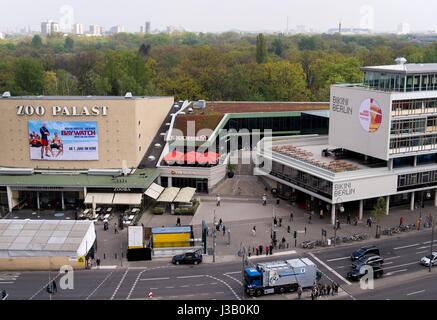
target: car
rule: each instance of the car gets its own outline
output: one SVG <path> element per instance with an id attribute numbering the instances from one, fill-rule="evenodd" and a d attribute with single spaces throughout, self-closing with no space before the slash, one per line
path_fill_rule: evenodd
<path id="1" fill-rule="evenodd" d="M 177 265 L 182 264 L 194 264 L 196 265 L 202 262 L 202 255 L 198 252 L 187 252 L 182 254 L 173 256 L 172 261 L 172 263 Z"/>
<path id="2" fill-rule="evenodd" d="M 368 273 L 368 269 L 364 268 L 362 268 L 366 265 L 362 265 L 361 267 L 347 273 L 347 279 L 351 280 L 352 281 L 359 281 L 362 277 Z M 381 264 L 375 264 L 370 266 L 369 267 L 373 268 L 374 277 L 375 279 L 381 277 L 384 273 L 383 268 Z"/>
<path id="3" fill-rule="evenodd" d="M 379 250 L 376 246 L 372 245 L 370 246 L 365 246 L 358 249 L 351 254 L 351 260 L 354 261 L 359 259 L 364 256 L 373 254 L 374 255 L 380 255 L 380 251 Z"/>
<path id="4" fill-rule="evenodd" d="M 421 258 L 420 261 L 421 264 L 428 267 L 430 266 L 430 261 L 432 265 L 433 266 L 437 265 L 437 252 L 433 252 L 432 255 L 428 255 Z"/>
<path id="5" fill-rule="evenodd" d="M 378 255 L 366 255 L 355 261 L 352 264 L 352 268 L 355 269 L 359 268 L 363 265 L 383 264 L 384 263 L 384 259 Z"/>

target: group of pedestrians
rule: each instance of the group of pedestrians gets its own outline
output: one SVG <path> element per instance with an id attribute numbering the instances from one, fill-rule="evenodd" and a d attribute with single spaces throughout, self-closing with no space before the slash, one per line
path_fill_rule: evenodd
<path id="1" fill-rule="evenodd" d="M 311 292 L 311 300 L 315 300 L 319 297 L 330 296 L 330 295 L 334 296 L 334 295 L 338 294 L 339 284 L 333 281 L 331 285 L 321 284 L 314 284 L 314 285 Z"/>
<path id="2" fill-rule="evenodd" d="M 252 248 L 252 252 L 256 254 L 256 256 L 263 255 L 263 251 L 264 252 L 266 256 L 274 254 L 273 253 L 274 246 L 271 243 L 270 245 L 266 245 L 265 247 L 262 245 L 257 246 Z M 250 247 L 249 250 L 250 252 Z"/>

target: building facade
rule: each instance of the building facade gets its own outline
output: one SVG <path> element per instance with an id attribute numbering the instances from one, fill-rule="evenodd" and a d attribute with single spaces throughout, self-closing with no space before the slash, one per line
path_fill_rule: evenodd
<path id="1" fill-rule="evenodd" d="M 404 59 L 397 59 L 397 65 L 370 67 L 364 67 L 363 83 L 334 85 L 331 89 L 329 123 L 329 136 L 304 136 L 265 140 L 260 143 L 259 155 L 264 164 L 257 168 L 256 172 L 267 176 L 278 183 L 278 189 L 284 189 L 289 195 L 299 193 L 310 205 L 313 210 L 329 210 L 334 224 L 338 208 L 357 207 L 361 220 L 365 206 L 371 208 L 378 197 L 385 197 L 387 215 L 391 206 L 398 204 L 410 204 L 410 209 L 414 210 L 418 202 L 421 206 L 426 199 L 431 200 L 437 205 L 437 128 L 435 123 L 437 119 L 437 64 L 406 64 Z"/>

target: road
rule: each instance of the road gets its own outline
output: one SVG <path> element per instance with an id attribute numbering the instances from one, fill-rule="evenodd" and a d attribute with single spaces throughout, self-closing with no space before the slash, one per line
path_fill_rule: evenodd
<path id="1" fill-rule="evenodd" d="M 195 299 L 212 300 L 269 299 L 296 299 L 296 293 L 273 295 L 257 298 L 243 297 L 241 278 L 242 262 L 235 262 L 211 264 L 206 263 L 195 266 L 175 266 L 168 263 L 151 262 L 147 267 L 88 270 L 74 271 L 73 276 L 74 289 L 61 290 L 60 286 L 61 274 L 53 272 L 0 272 L 0 289 L 5 289 L 9 295 L 7 300 L 22 299 L 40 300 L 45 299 L 61 300 L 65 299 L 96 300 L 105 300 L 148 299 L 148 293 L 152 291 L 152 299 L 191 300 Z M 358 283 L 350 283 L 345 277 L 350 268 L 350 253 L 363 244 L 357 243 L 353 245 L 308 252 L 304 254 L 315 262 L 324 274 L 323 281 L 328 284 L 333 280 L 339 283 L 342 290 L 338 296 L 321 299 L 436 299 L 437 289 L 434 285 L 437 279 L 437 268 L 430 274 L 418 262 L 421 257 L 429 252 L 429 232 L 422 232 L 400 237 L 395 237 L 376 242 L 385 261 L 384 266 L 385 273 L 383 278 L 375 280 L 374 290 L 362 290 Z M 299 257 L 295 252 L 288 255 L 279 257 L 265 257 L 252 260 L 252 262 L 294 258 Z M 55 278 L 57 282 L 58 292 L 50 296 L 45 289 L 49 281 Z M 309 291 L 305 291 L 304 298 L 309 298 Z"/>

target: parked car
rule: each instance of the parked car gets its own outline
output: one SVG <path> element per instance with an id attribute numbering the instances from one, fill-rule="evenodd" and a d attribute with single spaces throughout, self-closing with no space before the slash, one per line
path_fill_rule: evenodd
<path id="1" fill-rule="evenodd" d="M 364 265 L 382 264 L 384 263 L 384 259 L 378 255 L 366 255 L 357 260 L 356 260 L 352 263 L 352 267 L 353 269 L 357 269 Z"/>
<path id="2" fill-rule="evenodd" d="M 372 245 L 370 246 L 366 246 L 362 247 L 355 251 L 351 254 L 351 260 L 354 261 L 359 259 L 363 257 L 364 256 L 373 254 L 374 255 L 380 255 L 380 251 L 379 250 L 376 246 Z"/>
<path id="3" fill-rule="evenodd" d="M 202 262 L 202 255 L 198 252 L 186 252 L 186 253 L 178 255 L 175 255 L 172 259 L 172 263 L 177 265 L 182 264 L 194 264 L 196 265 Z"/>
<path id="4" fill-rule="evenodd" d="M 366 268 L 359 267 L 361 268 L 354 269 L 354 270 L 347 273 L 347 278 L 352 281 L 358 281 L 369 272 Z M 380 277 L 384 274 L 383 268 L 381 264 L 373 264 L 375 265 L 368 266 L 372 268 L 373 268 L 373 272 L 374 276 L 375 279 Z"/>
<path id="5" fill-rule="evenodd" d="M 429 267 L 430 263 L 434 266 L 437 265 L 437 252 L 433 252 L 432 255 L 428 255 L 423 257 L 420 259 L 420 263 L 425 266 Z"/>

